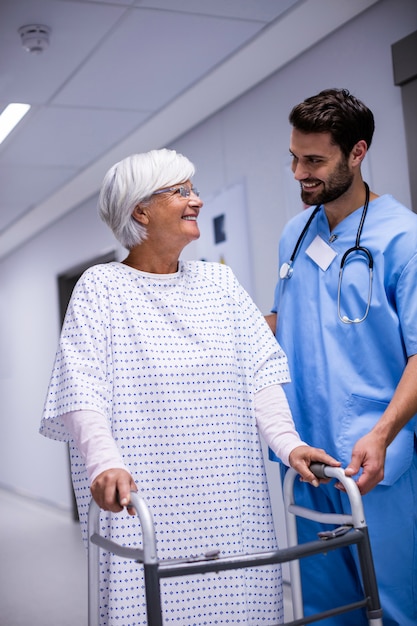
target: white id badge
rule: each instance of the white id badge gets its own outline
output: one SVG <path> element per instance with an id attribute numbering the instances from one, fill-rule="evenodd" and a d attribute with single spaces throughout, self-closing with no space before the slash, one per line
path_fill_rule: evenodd
<path id="1" fill-rule="evenodd" d="M 306 250 L 306 254 L 324 271 L 326 271 L 334 259 L 338 255 L 318 234 Z"/>

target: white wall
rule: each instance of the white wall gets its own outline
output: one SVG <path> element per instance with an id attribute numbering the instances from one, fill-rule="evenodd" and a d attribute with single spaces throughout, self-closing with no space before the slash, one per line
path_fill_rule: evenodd
<path id="1" fill-rule="evenodd" d="M 203 197 L 211 195 L 243 179 L 246 183 L 253 270 L 255 300 L 262 311 L 269 312 L 277 274 L 277 243 L 282 227 L 294 210 L 286 201 L 288 194 L 298 197 L 296 186 L 289 191 L 285 170 L 288 160 L 289 125 L 287 115 L 294 104 L 325 87 L 347 87 L 373 109 L 376 119 L 376 133 L 366 170 L 371 186 L 377 193 L 391 193 L 406 205 L 411 205 L 400 89 L 393 85 L 391 55 L 391 44 L 417 29 L 417 3 L 413 0 L 382 0 L 369 10 L 287 66 L 281 71 L 177 141 L 173 147 L 187 155 L 198 166 L 195 181 Z M 0 427 L 0 484 L 69 508 L 70 498 L 67 453 L 65 445 L 44 439 L 37 433 L 59 331 L 59 317 L 56 276 L 62 272 L 112 249 L 122 255 L 111 234 L 96 216 L 96 197 L 92 199 L 60 220 L 0 263 L 0 393 L 2 412 Z M 276 467 L 268 469 L 276 481 Z"/>

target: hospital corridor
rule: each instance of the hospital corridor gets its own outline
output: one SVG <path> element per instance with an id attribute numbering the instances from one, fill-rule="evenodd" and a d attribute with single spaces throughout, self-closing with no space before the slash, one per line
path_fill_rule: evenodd
<path id="1" fill-rule="evenodd" d="M 0 626 L 89 626 L 88 554 L 85 543 L 91 484 L 96 502 L 114 511 L 136 483 L 156 522 L 157 557 L 169 561 L 160 566 L 165 626 L 275 624 L 282 616 L 280 558 L 285 622 L 334 623 L 342 611 L 356 613 L 340 619 L 350 626 L 366 622 L 417 626 L 417 213 L 417 0 L 0 0 Z M 99 609 L 111 625 L 135 626 L 147 620 L 141 574 L 108 549 L 99 564 Z M 349 493 L 340 477 L 325 473 L 321 488 L 307 469 L 313 461 L 348 468 L 367 500 L 356 516 L 348 515 Z M 136 546 L 138 520 L 101 515 L 101 532 L 129 549 Z M 281 466 L 292 465 L 299 474 L 290 491 Z M 207 546 L 225 560 L 199 564 Z M 160 622 L 155 590 L 149 622 Z M 82 523 L 75 519 L 75 491 Z M 295 564 L 302 561 L 303 586 Z"/>

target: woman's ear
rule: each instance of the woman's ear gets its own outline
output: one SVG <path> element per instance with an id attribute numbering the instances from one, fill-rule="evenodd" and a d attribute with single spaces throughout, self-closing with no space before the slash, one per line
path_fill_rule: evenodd
<path id="1" fill-rule="evenodd" d="M 149 220 L 148 214 L 147 211 L 147 207 L 144 206 L 140 204 L 138 204 L 134 209 L 132 215 L 133 218 L 141 224 L 144 225 L 148 224 Z"/>

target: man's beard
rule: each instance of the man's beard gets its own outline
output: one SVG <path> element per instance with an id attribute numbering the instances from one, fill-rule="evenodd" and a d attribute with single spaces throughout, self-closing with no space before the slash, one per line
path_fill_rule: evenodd
<path id="1" fill-rule="evenodd" d="M 343 159 L 336 168 L 327 183 L 320 186 L 316 192 L 312 191 L 306 192 L 301 186 L 301 197 L 304 203 L 310 205 L 314 204 L 319 205 L 326 204 L 334 201 L 344 194 L 351 186 L 353 179 L 353 175 L 349 170 L 347 163 L 347 159 Z M 302 182 L 309 182 L 307 179 Z"/>

